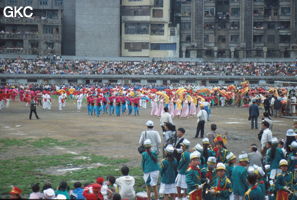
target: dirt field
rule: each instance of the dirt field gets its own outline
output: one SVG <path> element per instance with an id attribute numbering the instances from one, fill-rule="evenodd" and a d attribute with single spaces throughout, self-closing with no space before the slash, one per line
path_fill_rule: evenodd
<path id="1" fill-rule="evenodd" d="M 68 102 L 65 109 L 59 112 L 55 102 L 51 111 L 44 111 L 38 106 L 38 114 L 41 119 L 37 121 L 33 115 L 33 120 L 28 120 L 29 108 L 22 103 L 16 103 L 12 102 L 9 108 L 0 111 L 0 138 L 13 138 L 20 139 L 29 138 L 33 139 L 48 138 L 53 138 L 61 141 L 70 140 L 76 140 L 84 144 L 75 148 L 53 147 L 46 150 L 29 148 L 25 146 L 15 147 L 10 151 L 5 151 L 0 154 L 0 160 L 3 159 L 32 155 L 57 155 L 65 153 L 78 154 L 85 152 L 116 158 L 127 158 L 132 160 L 130 164 L 133 166 L 139 165 L 139 161 L 140 157 L 137 151 L 139 137 L 142 130 L 145 129 L 145 122 L 149 119 L 153 120 L 156 126 L 156 130 L 161 131 L 159 124 L 159 119 L 149 115 L 150 109 L 145 110 L 141 110 L 139 117 L 131 116 L 125 116 L 119 117 L 103 115 L 98 118 L 88 116 L 85 107 L 81 112 L 77 112 L 74 102 Z M 217 123 L 220 132 L 228 132 L 229 140 L 228 148 L 238 155 L 242 151 L 247 151 L 250 144 L 254 143 L 259 144 L 257 137 L 258 130 L 250 130 L 250 125 L 248 120 L 248 112 L 247 108 L 240 108 L 227 107 L 223 108 L 212 108 L 211 121 L 206 123 L 206 132 L 210 131 L 210 123 Z M 191 147 L 202 140 L 193 138 L 196 128 L 196 118 L 190 118 L 188 119 L 174 119 L 174 123 L 179 127 L 184 127 L 186 130 L 186 136 L 191 142 Z M 285 131 L 292 126 L 292 120 L 282 118 L 274 119 L 273 134 L 278 137 L 285 138 Z"/>

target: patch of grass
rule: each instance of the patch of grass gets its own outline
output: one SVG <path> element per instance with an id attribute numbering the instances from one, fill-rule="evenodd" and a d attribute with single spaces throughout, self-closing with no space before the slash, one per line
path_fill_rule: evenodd
<path id="1" fill-rule="evenodd" d="M 21 146 L 30 145 L 36 148 L 41 148 L 58 146 L 67 147 L 79 147 L 84 146 L 86 145 L 82 143 L 77 141 L 78 140 L 68 140 L 62 141 L 52 138 L 45 137 L 37 140 L 35 140 L 31 138 L 24 139 L 0 138 L 0 147 L 3 148 L 9 147 L 12 146 Z"/>
<path id="2" fill-rule="evenodd" d="M 86 160 L 76 159 L 78 155 L 67 154 L 61 155 L 40 156 L 28 157 L 21 157 L 13 159 L 4 160 L 0 160 L 0 193 L 8 192 L 11 185 L 15 185 L 21 188 L 25 194 L 24 197 L 28 197 L 28 195 L 31 191 L 31 184 L 36 183 L 40 183 L 42 185 L 47 182 L 53 183 L 52 184 L 55 189 L 62 180 L 67 181 L 72 189 L 73 185 L 73 181 L 78 181 L 82 180 L 82 184 L 94 182 L 98 176 L 103 176 L 105 179 L 107 175 L 120 176 L 120 167 L 129 160 L 125 159 L 111 159 L 101 156 L 99 156 L 85 153 L 81 155 L 91 158 Z M 76 171 L 69 172 L 64 175 L 50 175 L 41 172 L 45 170 L 51 167 L 72 167 L 82 165 L 86 165 L 99 162 L 106 165 L 98 168 L 83 169 Z M 130 173 L 132 176 L 136 176 L 136 190 L 143 190 L 143 181 L 140 177 L 142 174 L 141 170 L 137 168 L 132 168 Z"/>
<path id="3" fill-rule="evenodd" d="M 60 141 L 56 139 L 45 137 L 47 138 L 42 138 L 34 141 L 30 143 L 33 146 L 37 148 L 48 147 L 59 146 L 70 147 L 75 147 L 82 146 L 86 145 L 75 140 L 72 140 Z"/>
<path id="4" fill-rule="evenodd" d="M 0 138 L 0 143 L 2 147 L 18 146 L 22 146 L 27 144 L 30 140 L 31 139 L 20 139 L 4 138 Z"/>

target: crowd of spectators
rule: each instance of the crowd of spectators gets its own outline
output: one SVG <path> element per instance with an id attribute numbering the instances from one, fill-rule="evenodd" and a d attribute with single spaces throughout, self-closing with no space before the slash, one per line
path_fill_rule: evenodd
<path id="1" fill-rule="evenodd" d="M 239 76 L 297 76 L 297 71 L 296 62 L 276 63 L 269 62 L 265 63 L 211 63 L 207 62 L 203 63 L 199 62 L 163 61 L 101 61 L 75 60 L 67 60 L 60 58 L 51 59 L 44 57 L 46 58 L 26 59 L 0 59 L 0 73 L 9 74 L 81 74 L 85 75 L 98 74 L 127 75 L 198 75 Z"/>

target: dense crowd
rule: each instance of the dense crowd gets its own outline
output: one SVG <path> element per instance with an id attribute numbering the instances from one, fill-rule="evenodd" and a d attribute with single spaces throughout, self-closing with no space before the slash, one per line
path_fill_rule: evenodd
<path id="1" fill-rule="evenodd" d="M 296 200 L 297 196 L 297 122 L 285 133 L 283 138 L 274 137 L 270 128 L 273 121 L 263 118 L 259 139 L 259 145 L 251 143 L 250 150 L 241 153 L 237 156 L 227 148 L 227 136 L 217 133 L 217 124 L 211 124 L 211 131 L 199 142 L 192 145 L 184 128 L 175 128 L 173 122 L 164 122 L 163 131 L 164 140 L 162 143 L 160 133 L 155 130 L 154 123 L 150 120 L 146 122 L 146 130 L 141 133 L 138 150 L 142 157 L 141 166 L 143 173 L 143 178 L 147 189 L 146 193 L 135 193 L 135 178 L 129 175 L 129 169 L 126 165 L 121 168 L 122 177 L 108 176 L 105 181 L 102 177 L 95 178 L 93 183 L 87 183 L 83 185 L 79 182 L 74 183 L 72 188 L 64 181 L 56 188 L 47 182 L 42 188 L 37 184 L 33 184 L 30 199 L 67 199 L 110 200 L 157 199 L 161 197 L 165 200 L 173 199 L 180 200 L 218 200 L 235 200 L 239 199 L 254 200 L 274 199 L 279 200 Z M 22 190 L 14 186 L 10 192 L 11 198 L 16 199 L 21 197 Z M 154 198 L 150 197 L 153 191 Z"/>
<path id="2" fill-rule="evenodd" d="M 297 71 L 296 62 L 280 63 L 219 63 L 184 62 L 168 61 L 98 61 L 76 60 L 66 60 L 59 57 L 50 58 L 44 57 L 46 58 L 26 59 L 0 59 L 0 73 L 11 74 L 82 74 L 86 75 L 91 74 L 104 74 L 127 75 L 209 75 L 244 76 L 248 75 L 263 76 L 297 76 Z"/>

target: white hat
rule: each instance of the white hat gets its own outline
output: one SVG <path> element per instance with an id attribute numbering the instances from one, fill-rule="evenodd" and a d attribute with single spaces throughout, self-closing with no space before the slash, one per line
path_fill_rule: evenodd
<path id="1" fill-rule="evenodd" d="M 288 129 L 286 133 L 286 136 L 296 136 L 297 134 L 295 133 L 293 129 Z"/>
<path id="2" fill-rule="evenodd" d="M 198 143 L 195 147 L 196 150 L 202 152 L 203 151 L 203 147 Z"/>
<path id="3" fill-rule="evenodd" d="M 297 142 L 295 141 L 293 141 L 289 146 L 291 147 L 289 148 L 296 149 L 297 147 Z"/>
<path id="4" fill-rule="evenodd" d="M 216 158 L 212 156 L 210 157 L 208 157 L 207 163 L 211 163 L 216 164 Z"/>
<path id="5" fill-rule="evenodd" d="M 272 144 L 278 144 L 279 141 L 278 140 L 276 137 L 273 137 L 271 141 Z"/>
<path id="6" fill-rule="evenodd" d="M 216 169 L 217 170 L 226 170 L 226 168 L 225 164 L 221 163 L 218 163 Z"/>
<path id="7" fill-rule="evenodd" d="M 154 122 L 150 120 L 149 119 L 146 123 L 146 126 L 154 126 Z"/>
<path id="8" fill-rule="evenodd" d="M 270 170 L 270 165 L 265 165 L 264 167 L 266 171 L 269 170 Z"/>
<path id="9" fill-rule="evenodd" d="M 255 172 L 255 168 L 253 166 L 249 166 L 247 170 L 248 174 L 254 174 Z"/>
<path id="10" fill-rule="evenodd" d="M 43 191 L 44 197 L 46 199 L 54 199 L 55 197 L 55 191 L 51 188 L 49 188 Z"/>
<path id="11" fill-rule="evenodd" d="M 201 154 L 197 151 L 195 151 L 190 154 L 190 158 L 191 160 L 196 158 L 200 158 Z"/>
<path id="12" fill-rule="evenodd" d="M 283 165 L 288 166 L 288 161 L 284 159 L 282 159 L 281 161 L 280 159 L 279 166 L 285 166 Z"/>
<path id="13" fill-rule="evenodd" d="M 239 162 L 244 161 L 249 161 L 248 156 L 248 154 L 246 153 L 242 154 L 240 154 L 239 157 Z"/>
<path id="14" fill-rule="evenodd" d="M 174 147 L 172 145 L 168 145 L 165 149 L 165 151 L 169 153 L 173 153 L 174 151 Z"/>
<path id="15" fill-rule="evenodd" d="M 205 144 L 210 144 L 209 139 L 207 138 L 203 138 L 202 143 Z"/>
<path id="16" fill-rule="evenodd" d="M 151 146 L 152 144 L 152 143 L 150 139 L 146 139 L 144 142 L 144 145 L 147 146 Z"/>
<path id="17" fill-rule="evenodd" d="M 58 194 L 56 198 L 54 199 L 65 200 L 68 198 L 66 196 L 62 194 Z"/>
<path id="18" fill-rule="evenodd" d="M 234 159 L 236 159 L 236 156 L 231 152 L 229 152 L 226 157 L 226 158 L 228 162 Z"/>
<path id="19" fill-rule="evenodd" d="M 266 174 L 265 173 L 262 167 L 258 167 L 257 170 L 262 177 Z"/>
<path id="20" fill-rule="evenodd" d="M 190 146 L 190 141 L 186 139 L 184 139 L 182 143 L 181 144 L 181 145 Z"/>

